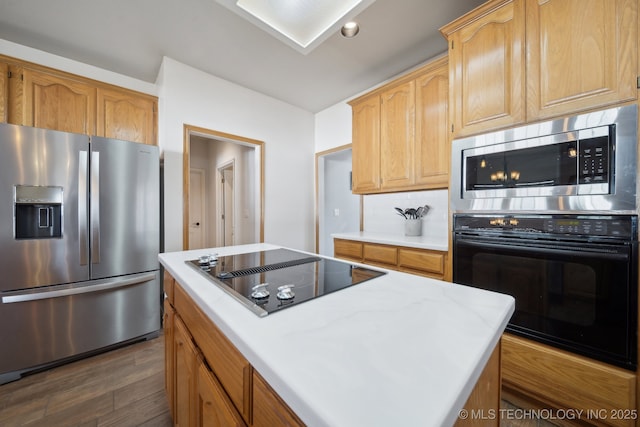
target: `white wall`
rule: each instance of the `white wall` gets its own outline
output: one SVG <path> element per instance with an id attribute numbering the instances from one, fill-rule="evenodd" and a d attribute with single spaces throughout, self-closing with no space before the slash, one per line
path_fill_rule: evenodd
<path id="1" fill-rule="evenodd" d="M 265 241 L 303 250 L 313 251 L 314 247 L 314 117 L 311 113 L 205 73 L 165 57 L 157 80 L 159 100 L 159 144 L 165 160 L 165 251 L 182 250 L 182 209 L 175 208 L 182 205 L 182 181 L 183 125 L 188 124 L 257 140 L 264 141 L 265 163 Z"/>
<path id="2" fill-rule="evenodd" d="M 156 84 L 143 81 L 92 66 L 46 52 L 0 39 L 0 54 L 24 60 L 56 69 L 90 78 L 129 89 L 153 95 L 157 95 Z"/>
<path id="3" fill-rule="evenodd" d="M 315 115 L 315 152 L 322 152 L 340 146 L 350 144 L 352 136 L 351 113 L 351 108 L 344 100 L 320 112 Z"/>
<path id="4" fill-rule="evenodd" d="M 263 141 L 265 145 L 265 241 L 300 249 L 313 251 L 314 243 L 314 114 L 194 69 L 169 58 L 164 59 L 155 84 L 143 81 L 0 39 L 0 54 L 32 62 L 159 97 L 158 131 L 161 154 L 164 158 L 165 188 L 165 251 L 182 250 L 182 183 L 183 123 Z"/>

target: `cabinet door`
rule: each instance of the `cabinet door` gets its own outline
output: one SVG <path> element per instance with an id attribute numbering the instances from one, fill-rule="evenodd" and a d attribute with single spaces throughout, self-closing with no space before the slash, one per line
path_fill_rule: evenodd
<path id="1" fill-rule="evenodd" d="M 174 390 L 175 386 L 174 369 L 175 365 L 174 358 L 174 325 L 175 312 L 168 299 L 164 299 L 164 306 L 163 331 L 165 342 L 165 389 L 172 419 L 175 419 L 175 399 Z"/>
<path id="2" fill-rule="evenodd" d="M 510 2 L 491 2 L 501 6 L 493 10 L 480 9 L 480 16 L 466 15 L 463 22 L 452 23 L 453 29 L 451 33 L 447 32 L 449 27 L 443 29 L 449 41 L 451 113 L 454 136 L 468 135 L 525 122 L 525 51 L 524 47 L 525 27 L 524 0 L 514 0 Z"/>
<path id="3" fill-rule="evenodd" d="M 8 120 L 9 84 L 9 64 L 0 61 L 0 122 L 5 124 Z"/>
<path id="4" fill-rule="evenodd" d="M 380 189 L 380 101 L 378 96 L 372 96 L 352 105 L 352 182 L 353 186 L 352 191 L 355 193 L 365 193 Z"/>
<path id="5" fill-rule="evenodd" d="M 174 390 L 175 396 L 174 419 L 173 417 L 174 425 L 182 426 L 195 426 L 197 417 L 197 378 L 196 374 L 197 350 L 186 327 L 178 315 L 176 315 L 174 325 L 174 352 L 175 374 L 175 386 Z"/>
<path id="6" fill-rule="evenodd" d="M 401 188 L 414 184 L 414 146 L 415 124 L 415 81 L 411 81 L 387 90 L 381 94 L 380 129 L 380 176 L 382 189 L 394 189 Z"/>
<path id="7" fill-rule="evenodd" d="M 156 100 L 152 97 L 123 90 L 97 88 L 97 136 L 119 139 L 152 145 L 156 145 L 155 129 L 156 125 Z"/>
<path id="8" fill-rule="evenodd" d="M 77 81 L 24 68 L 23 72 L 24 84 L 22 106 L 23 110 L 21 124 L 36 127 L 83 134 L 95 134 L 95 126 L 96 89 L 90 85 Z"/>
<path id="9" fill-rule="evenodd" d="M 253 422 L 252 427 L 291 426 L 289 427 L 304 426 L 302 422 L 289 408 L 257 372 L 253 372 Z"/>
<path id="10" fill-rule="evenodd" d="M 243 419 L 238 413 L 226 394 L 222 387 L 211 371 L 210 372 L 202 359 L 199 359 L 198 366 L 198 375 L 197 386 L 198 392 L 197 401 L 197 427 L 229 427 L 234 426 L 241 427 L 245 426 Z"/>
<path id="11" fill-rule="evenodd" d="M 449 82 L 447 61 L 445 60 L 440 66 L 416 79 L 416 119 L 415 164 L 416 184 L 420 184 L 424 188 L 448 188 L 449 174 L 450 150 L 448 118 L 448 88 Z"/>
<path id="12" fill-rule="evenodd" d="M 637 98 L 636 71 L 638 50 L 637 43 L 637 0 L 534 0 L 527 2 L 527 109 L 528 121 L 594 108 Z"/>

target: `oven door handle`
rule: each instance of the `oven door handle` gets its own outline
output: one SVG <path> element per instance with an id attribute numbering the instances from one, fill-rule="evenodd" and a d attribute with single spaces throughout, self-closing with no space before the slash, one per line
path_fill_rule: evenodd
<path id="1" fill-rule="evenodd" d="M 454 242 L 454 250 L 456 245 L 463 245 L 478 248 L 507 250 L 520 253 L 527 252 L 541 252 L 552 255 L 566 255 L 572 252 L 590 253 L 599 258 L 614 261 L 628 262 L 630 256 L 627 248 L 614 252 L 608 252 L 596 249 L 597 246 L 580 247 L 574 246 L 564 248 L 552 247 L 543 245 L 538 242 L 532 242 L 527 246 L 521 244 L 515 245 L 503 244 L 473 239 L 456 238 Z"/>

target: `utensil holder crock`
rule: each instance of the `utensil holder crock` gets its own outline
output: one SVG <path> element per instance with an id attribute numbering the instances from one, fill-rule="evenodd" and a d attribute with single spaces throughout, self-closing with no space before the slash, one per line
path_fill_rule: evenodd
<path id="1" fill-rule="evenodd" d="M 406 219 L 405 222 L 405 236 L 421 236 L 422 234 L 422 219 Z"/>

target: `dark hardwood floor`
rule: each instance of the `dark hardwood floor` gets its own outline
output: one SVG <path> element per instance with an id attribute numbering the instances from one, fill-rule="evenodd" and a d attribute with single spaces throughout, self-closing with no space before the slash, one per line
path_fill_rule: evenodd
<path id="1" fill-rule="evenodd" d="M 44 426 L 48 427 L 63 426 L 132 426 L 167 427 L 172 425 L 164 388 L 164 336 L 156 338 L 31 375 L 14 382 L 0 386 L 0 426 Z"/>

